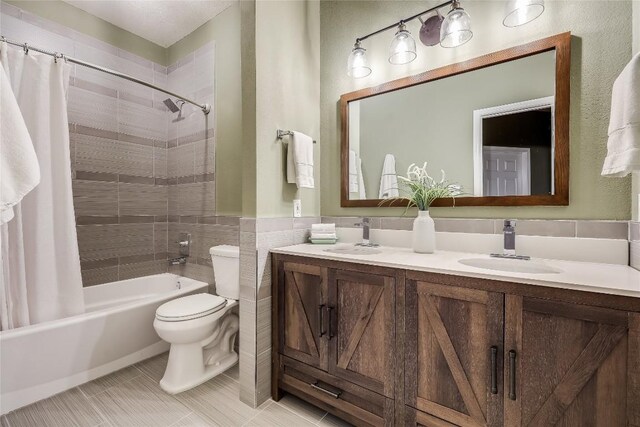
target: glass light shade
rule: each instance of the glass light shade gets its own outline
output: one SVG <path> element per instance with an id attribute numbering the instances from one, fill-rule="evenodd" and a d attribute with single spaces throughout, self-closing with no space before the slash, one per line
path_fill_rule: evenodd
<path id="1" fill-rule="evenodd" d="M 353 49 L 348 58 L 347 70 L 347 74 L 351 77 L 356 78 L 361 78 L 370 75 L 372 71 L 368 64 L 366 53 L 366 49 L 362 48 L 359 43 L 356 43 Z"/>
<path id="2" fill-rule="evenodd" d="M 541 15 L 545 9 L 544 0 L 511 0 L 507 2 L 505 17 L 502 24 L 507 27 L 514 27 L 522 25 L 532 21 Z"/>
<path id="3" fill-rule="evenodd" d="M 416 43 L 409 31 L 408 32 L 402 23 L 398 28 L 390 47 L 389 63 L 399 65 L 408 63 L 412 61 L 417 57 L 416 50 Z"/>
<path id="4" fill-rule="evenodd" d="M 463 45 L 471 39 L 473 35 L 471 28 L 471 19 L 467 12 L 456 3 L 458 2 L 454 2 L 454 6 L 446 17 L 441 26 L 440 41 L 441 46 L 447 48 L 451 48 Z"/>

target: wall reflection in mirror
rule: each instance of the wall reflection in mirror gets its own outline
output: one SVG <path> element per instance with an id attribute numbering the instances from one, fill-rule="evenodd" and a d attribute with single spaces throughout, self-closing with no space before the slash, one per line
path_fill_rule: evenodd
<path id="1" fill-rule="evenodd" d="M 554 133 L 556 52 L 553 50 L 448 77 L 348 102 L 349 178 L 349 200 L 359 200 L 398 197 L 395 174 L 404 175 L 410 164 L 428 162 L 428 170 L 435 176 L 440 177 L 440 170 L 446 171 L 447 179 L 461 185 L 466 196 L 554 195 Z"/>

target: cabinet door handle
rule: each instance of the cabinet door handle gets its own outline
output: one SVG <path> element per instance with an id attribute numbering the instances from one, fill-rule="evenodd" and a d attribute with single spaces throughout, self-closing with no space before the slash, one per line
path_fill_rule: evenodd
<path id="1" fill-rule="evenodd" d="M 491 377 L 491 394 L 498 394 L 497 383 L 497 355 L 498 349 L 496 346 L 492 346 L 490 349 Z"/>
<path id="2" fill-rule="evenodd" d="M 331 306 L 327 306 L 328 314 L 328 332 L 329 340 L 335 336 L 333 330 L 333 311 L 335 308 Z"/>
<path id="3" fill-rule="evenodd" d="M 516 400 L 516 350 L 510 350 L 509 353 L 509 398 L 512 400 Z"/>
<path id="4" fill-rule="evenodd" d="M 319 385 L 318 381 L 308 384 L 315 389 L 331 396 L 335 398 L 336 399 L 338 399 L 342 393 L 342 391 L 336 393 L 331 391 L 324 388 Z"/>
<path id="5" fill-rule="evenodd" d="M 324 326 L 324 308 L 325 306 L 326 305 L 322 304 L 318 306 L 318 318 L 319 332 L 318 336 L 321 338 L 325 333 Z"/>

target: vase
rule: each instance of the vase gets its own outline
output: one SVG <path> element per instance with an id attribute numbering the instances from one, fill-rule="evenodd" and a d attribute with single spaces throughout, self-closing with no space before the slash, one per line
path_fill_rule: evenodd
<path id="1" fill-rule="evenodd" d="M 412 238 L 413 244 L 413 251 L 417 253 L 434 253 L 435 249 L 435 225 L 433 220 L 430 216 L 428 210 L 420 210 L 413 224 L 413 234 Z"/>

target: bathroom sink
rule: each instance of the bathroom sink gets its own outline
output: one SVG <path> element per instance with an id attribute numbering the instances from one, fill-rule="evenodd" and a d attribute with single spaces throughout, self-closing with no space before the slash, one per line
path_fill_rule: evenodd
<path id="1" fill-rule="evenodd" d="M 371 255 L 383 253 L 381 249 L 371 247 L 355 246 L 343 246 L 345 247 L 340 247 L 328 249 L 325 249 L 325 253 L 326 252 L 349 255 Z"/>
<path id="2" fill-rule="evenodd" d="M 561 273 L 561 270 L 546 265 L 538 262 L 530 261 L 508 259 L 492 258 L 471 258 L 457 261 L 462 264 L 473 267 L 485 269 L 516 273 L 539 274 L 554 274 Z"/>

